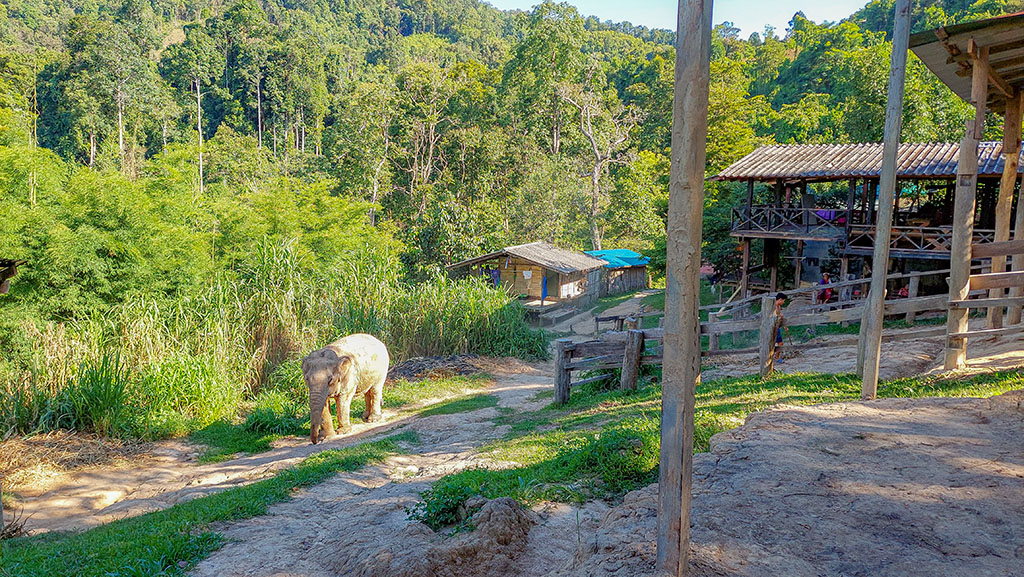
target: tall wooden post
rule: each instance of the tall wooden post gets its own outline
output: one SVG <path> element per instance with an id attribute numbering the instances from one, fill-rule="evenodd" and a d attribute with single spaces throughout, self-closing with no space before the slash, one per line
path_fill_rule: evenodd
<path id="1" fill-rule="evenodd" d="M 1021 139 L 1021 101 L 1022 95 L 1018 93 L 1011 98 L 1007 98 L 1006 103 L 1003 140 L 1004 167 L 1001 177 L 995 212 L 995 242 L 1007 241 L 1010 237 L 1011 208 L 1014 191 L 1018 178 L 1018 169 Z M 1003 307 L 993 307 L 987 310 L 988 328 L 1001 328 L 1003 319 Z M 992 257 L 991 272 L 997 273 L 1006 271 L 1006 256 Z M 989 298 L 1000 298 L 1004 296 L 1004 289 L 990 289 Z"/>
<path id="2" fill-rule="evenodd" d="M 664 576 L 684 576 L 689 574 L 690 518 L 695 391 L 700 379 L 700 326 L 699 314 L 701 239 L 708 111 L 712 0 L 679 0 L 674 88 L 670 189 L 667 233 L 666 300 L 664 344 L 656 574 Z"/>
<path id="3" fill-rule="evenodd" d="M 969 122 L 965 136 L 960 146 L 954 206 L 953 231 L 950 260 L 949 300 L 964 300 L 968 297 L 978 164 L 978 144 L 983 134 L 988 90 L 988 48 L 974 46 L 973 39 L 968 42 L 973 64 L 971 100 L 975 107 L 975 118 Z M 950 308 L 947 315 L 947 337 L 945 345 L 944 366 L 946 370 L 961 368 L 966 364 L 966 340 L 962 338 L 951 338 L 949 334 L 966 332 L 968 325 L 968 308 Z"/>
<path id="4" fill-rule="evenodd" d="M 895 8 L 895 21 L 889 79 L 878 207 L 878 213 L 873 260 L 876 266 L 872 276 L 868 299 L 862 318 L 863 360 L 862 383 L 862 399 L 875 399 L 877 390 L 881 343 L 884 318 L 884 302 L 896 187 L 899 140 L 902 120 L 905 77 L 910 24 L 911 0 L 897 0 Z"/>

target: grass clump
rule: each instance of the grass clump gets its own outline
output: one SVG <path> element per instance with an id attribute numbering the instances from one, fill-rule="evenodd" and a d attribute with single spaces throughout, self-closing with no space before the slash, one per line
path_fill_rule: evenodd
<path id="1" fill-rule="evenodd" d="M 430 406 L 419 413 L 419 415 L 423 416 L 446 415 L 474 411 L 497 406 L 499 398 L 494 395 L 486 394 L 476 394 L 439 403 Z"/>
<path id="2" fill-rule="evenodd" d="M 268 479 L 176 505 L 168 509 L 115 522 L 81 533 L 54 533 L 14 539 L 0 543 L 5 577 L 15 577 L 45 575 L 52 577 L 103 577 L 137 575 L 181 575 L 224 543 L 223 538 L 208 527 L 215 522 L 245 519 L 265 514 L 268 506 L 288 499 L 295 490 L 317 484 L 340 472 L 356 470 L 367 464 L 378 462 L 400 451 L 400 443 L 412 443 L 418 440 L 411 432 L 356 446 L 318 453 Z"/>

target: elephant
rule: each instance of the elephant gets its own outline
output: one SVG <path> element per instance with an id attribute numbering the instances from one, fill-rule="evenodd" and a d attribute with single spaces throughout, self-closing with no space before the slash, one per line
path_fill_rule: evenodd
<path id="1" fill-rule="evenodd" d="M 387 376 L 390 360 L 387 348 L 381 341 L 368 334 L 354 334 L 342 338 L 320 349 L 312 351 L 302 362 L 303 375 L 310 394 L 310 439 L 313 444 L 336 435 L 327 397 L 335 398 L 340 434 L 351 431 L 350 411 L 351 402 L 355 394 L 364 394 L 366 407 L 362 417 L 365 422 L 375 422 L 381 420 L 381 400 L 383 386 Z"/>

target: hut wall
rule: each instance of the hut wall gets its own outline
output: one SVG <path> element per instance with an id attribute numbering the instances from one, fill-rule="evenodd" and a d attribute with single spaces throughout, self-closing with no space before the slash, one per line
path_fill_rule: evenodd
<path id="1" fill-rule="evenodd" d="M 603 292 L 608 295 L 614 295 L 648 288 L 648 276 L 646 266 L 636 266 L 632 267 L 615 269 L 606 269 L 607 273 L 605 279 Z"/>
<path id="2" fill-rule="evenodd" d="M 522 259 L 513 257 L 503 260 L 499 264 L 502 285 L 510 288 L 515 294 L 528 296 L 534 298 L 540 298 L 542 290 L 542 281 L 545 271 L 538 265 Z M 549 286 L 549 293 L 552 292 Z"/>

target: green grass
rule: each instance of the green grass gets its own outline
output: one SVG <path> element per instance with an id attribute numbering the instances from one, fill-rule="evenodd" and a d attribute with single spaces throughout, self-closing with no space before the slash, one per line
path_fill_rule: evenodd
<path id="1" fill-rule="evenodd" d="M 447 415 L 465 412 L 469 412 L 491 407 L 496 407 L 499 400 L 497 396 L 481 393 L 432 405 L 418 413 L 421 416 Z"/>
<path id="2" fill-rule="evenodd" d="M 599 298 L 591 310 L 592 314 L 599 316 L 606 311 L 633 298 L 637 291 L 625 293 Z"/>
<path id="3" fill-rule="evenodd" d="M 400 443 L 413 443 L 417 441 L 415 434 L 409 432 L 349 448 L 318 453 L 268 479 L 183 503 L 164 510 L 114 522 L 82 533 L 52 533 L 0 542 L 3 564 L 1 571 L 5 577 L 39 576 L 58 577 L 114 577 L 148 575 L 170 576 L 181 575 L 224 544 L 224 538 L 209 528 L 211 523 L 245 519 L 265 514 L 268 506 L 289 499 L 295 490 L 317 484 L 340 472 L 357 470 L 367 464 L 378 462 L 401 451 Z"/>
<path id="4" fill-rule="evenodd" d="M 304 385 L 283 384 L 277 393 L 287 389 L 289 398 L 280 398 L 279 394 L 265 394 L 259 398 L 265 399 L 244 422 L 217 421 L 189 435 L 190 440 L 208 447 L 199 457 L 200 462 L 217 462 L 227 460 L 239 453 L 253 454 L 269 450 L 272 442 L 286 436 L 309 436 L 308 398 Z M 481 374 L 414 381 L 399 381 L 385 386 L 381 408 L 425 414 L 438 404 L 433 403 L 424 408 L 412 409 L 430 401 L 464 395 L 466 391 L 482 389 L 493 382 L 493 376 Z M 351 417 L 354 422 L 361 422 L 366 400 L 358 395 L 352 402 Z M 464 399 L 457 399 L 466 403 L 464 408 L 451 411 L 472 410 L 472 403 L 490 402 L 483 399 L 469 402 Z M 446 405 L 455 401 L 440 403 Z"/>
<path id="5" fill-rule="evenodd" d="M 659 434 L 660 386 L 649 384 L 632 393 L 603 389 L 596 383 L 575 388 L 568 404 L 562 407 L 549 406 L 532 412 L 503 411 L 497 423 L 511 427 L 506 437 L 481 449 L 493 459 L 517 465 L 498 470 L 478 468 L 443 477 L 423 497 L 423 504 L 416 513 L 432 512 L 436 517 L 424 521 L 433 524 L 449 515 L 451 506 L 477 493 L 492 498 L 507 496 L 529 503 L 539 500 L 578 501 L 593 498 L 614 498 L 656 480 L 660 438 Z M 855 375 L 777 374 L 763 380 L 756 377 L 729 378 L 701 383 L 696 395 L 695 430 L 695 452 L 707 451 L 710 438 L 717 433 L 741 425 L 749 414 L 777 404 L 803 405 L 859 399 L 861 382 Z M 896 379 L 880 383 L 878 397 L 985 397 L 1024 387 L 1024 371 L 1006 371 L 953 380 L 934 377 Z"/>

